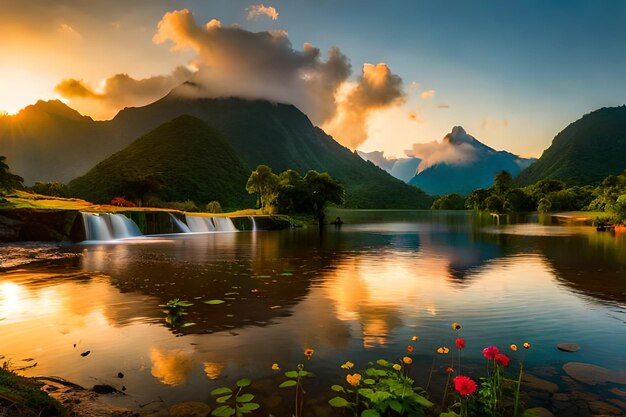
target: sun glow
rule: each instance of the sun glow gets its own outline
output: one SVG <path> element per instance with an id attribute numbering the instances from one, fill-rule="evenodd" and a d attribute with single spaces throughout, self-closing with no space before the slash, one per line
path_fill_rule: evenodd
<path id="1" fill-rule="evenodd" d="M 12 67 L 1 67 L 0 70 L 0 105 L 0 115 L 4 114 L 11 115 L 17 114 L 22 109 L 27 106 L 35 103 L 39 100 L 46 100 L 60 98 L 53 91 L 56 80 L 47 76 L 43 73 L 26 70 L 24 68 Z"/>

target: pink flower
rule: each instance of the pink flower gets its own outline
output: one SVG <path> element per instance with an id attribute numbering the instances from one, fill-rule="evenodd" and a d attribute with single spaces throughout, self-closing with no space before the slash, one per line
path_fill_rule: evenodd
<path id="1" fill-rule="evenodd" d="M 497 354 L 499 353 L 499 349 L 495 346 L 489 346 L 483 349 L 483 356 L 487 359 L 494 359 Z"/>
<path id="2" fill-rule="evenodd" d="M 458 375 L 453 380 L 455 390 L 461 395 L 465 396 L 473 394 L 476 390 L 477 386 L 475 381 L 470 378 L 466 376 Z"/>
<path id="3" fill-rule="evenodd" d="M 503 354 L 496 354 L 494 359 L 497 364 L 503 367 L 506 367 L 509 363 L 510 362 L 510 358 L 507 356 Z"/>
<path id="4" fill-rule="evenodd" d="M 455 342 L 458 349 L 462 349 L 465 348 L 466 344 L 464 339 L 460 338 L 457 338 Z"/>

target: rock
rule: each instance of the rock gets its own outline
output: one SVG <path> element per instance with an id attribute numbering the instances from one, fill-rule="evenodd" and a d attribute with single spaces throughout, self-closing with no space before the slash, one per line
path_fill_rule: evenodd
<path id="1" fill-rule="evenodd" d="M 618 407 L 622 410 L 626 411 L 626 402 L 622 401 L 618 399 L 610 398 L 612 399 L 608 399 L 608 402 Z"/>
<path id="2" fill-rule="evenodd" d="M 561 343 L 557 345 L 557 349 L 564 352 L 576 352 L 581 349 L 580 348 L 576 343 Z"/>
<path id="3" fill-rule="evenodd" d="M 109 385 L 105 385 L 103 384 L 101 385 L 96 385 L 91 389 L 95 392 L 99 394 L 108 394 L 120 392 L 117 389 Z"/>
<path id="4" fill-rule="evenodd" d="M 547 409 L 542 407 L 535 407 L 537 408 L 533 408 L 526 410 L 529 413 L 534 416 L 541 417 L 554 417 L 553 413 Z"/>
<path id="5" fill-rule="evenodd" d="M 610 392 L 618 396 L 625 397 L 626 397 L 626 391 L 617 388 L 614 388 L 610 389 Z"/>
<path id="6" fill-rule="evenodd" d="M 597 414 L 604 414 L 613 415 L 618 414 L 622 411 L 620 409 L 607 403 L 600 401 L 593 401 L 588 403 L 588 405 L 592 413 Z"/>
<path id="7" fill-rule="evenodd" d="M 568 362 L 563 367 L 564 371 L 571 377 L 578 381 L 591 385 L 602 384 L 602 383 L 613 382 L 621 384 L 626 384 L 626 372 L 617 372 L 591 364 L 576 362 Z"/>
<path id="8" fill-rule="evenodd" d="M 530 390 L 548 392 L 552 393 L 556 393 L 559 389 L 558 385 L 552 382 L 542 379 L 530 374 L 526 373 L 522 376 L 523 385 Z"/>
<path id="9" fill-rule="evenodd" d="M 210 415 L 211 408 L 207 404 L 199 402 L 184 402 L 173 405 L 169 410 L 169 417 L 206 417 Z"/>

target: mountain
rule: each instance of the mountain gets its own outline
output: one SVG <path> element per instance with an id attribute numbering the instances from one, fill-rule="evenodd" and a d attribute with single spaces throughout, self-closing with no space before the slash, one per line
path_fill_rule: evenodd
<path id="1" fill-rule="evenodd" d="M 50 112 L 43 101 L 34 106 L 43 122 L 30 123 L 34 119 L 28 114 L 0 117 L 0 148 L 14 172 L 24 177 L 28 185 L 36 181 L 67 181 L 85 173 L 99 162 L 127 146 L 136 139 L 164 123 L 182 115 L 194 116 L 219 132 L 221 136 L 235 151 L 248 167 L 253 168 L 260 164 L 270 165 L 275 172 L 291 168 L 303 173 L 311 169 L 328 173 L 343 184 L 346 190 L 346 206 L 354 208 L 425 208 L 430 206 L 431 198 L 421 191 L 398 180 L 341 145 L 320 129 L 314 126 L 306 116 L 292 105 L 234 98 L 201 99 L 182 94 L 179 87 L 163 98 L 144 107 L 123 109 L 112 121 L 98 122 L 79 115 L 60 102 L 51 102 L 60 111 Z"/>
<path id="2" fill-rule="evenodd" d="M 383 151 L 364 152 L 357 150 L 357 154 L 364 160 L 369 161 L 383 169 L 389 173 L 394 177 L 403 181 L 407 182 L 415 176 L 418 166 L 421 161 L 419 158 L 412 157 L 404 158 L 386 158 Z"/>
<path id="3" fill-rule="evenodd" d="M 618 174 L 626 169 L 626 106 L 602 108 L 586 115 L 572 123 L 555 136 L 550 147 L 544 151 L 540 159 L 523 171 L 514 181 L 516 185 L 521 186 L 528 185 L 542 179 L 552 179 L 561 180 L 571 185 L 596 184 L 609 175 Z"/>
<path id="4" fill-rule="evenodd" d="M 226 208 L 236 208 L 254 204 L 254 199 L 244 190 L 251 171 L 231 147 L 225 142 L 219 133 L 197 118 L 185 115 L 165 123 L 137 140 L 121 151 L 116 153 L 98 164 L 86 174 L 71 181 L 69 187 L 71 194 L 95 203 L 107 203 L 113 198 L 124 194 L 121 190 L 128 186 L 128 182 L 149 178 L 156 178 L 160 184 L 154 195 L 164 201 L 183 201 L 190 200 L 205 204 L 214 200 L 219 201 Z"/>
<path id="5" fill-rule="evenodd" d="M 462 127 L 458 126 L 443 138 L 442 142 L 433 144 L 439 149 L 429 157 L 425 157 L 418 168 L 418 172 L 408 183 L 418 187 L 430 194 L 441 195 L 452 193 L 458 193 L 464 195 L 478 188 L 486 188 L 492 185 L 495 175 L 500 171 L 504 170 L 515 176 L 534 161 L 534 159 L 525 159 L 505 151 L 497 151 L 485 145 L 469 134 Z M 433 158 L 438 155 L 438 159 Z"/>

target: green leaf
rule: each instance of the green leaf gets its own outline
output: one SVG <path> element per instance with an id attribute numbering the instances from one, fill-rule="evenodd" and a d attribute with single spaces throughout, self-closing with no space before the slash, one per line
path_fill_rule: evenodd
<path id="1" fill-rule="evenodd" d="M 224 396 L 216 398 L 216 402 L 221 403 L 226 403 L 232 396 L 232 394 L 229 394 Z"/>
<path id="2" fill-rule="evenodd" d="M 230 417 L 234 415 L 235 413 L 235 409 L 229 406 L 225 405 L 219 407 L 214 410 L 211 414 L 217 417 Z"/>
<path id="3" fill-rule="evenodd" d="M 226 301 L 222 300 L 215 299 L 213 300 L 204 301 L 205 304 L 212 305 L 216 305 L 226 303 L 224 302 Z"/>
<path id="4" fill-rule="evenodd" d="M 228 296 L 235 295 L 239 295 L 239 293 L 237 292 L 230 292 L 226 293 L 223 295 Z"/>
<path id="5" fill-rule="evenodd" d="M 197 324 L 192 322 L 191 322 L 187 322 L 180 325 L 181 328 L 185 328 L 189 327 L 194 326 Z"/>
<path id="6" fill-rule="evenodd" d="M 180 301 L 179 303 L 178 301 L 178 306 L 185 307 L 189 307 L 194 305 L 194 304 L 187 301 Z"/>
<path id="7" fill-rule="evenodd" d="M 377 364 L 385 367 L 389 367 L 392 365 L 389 362 L 383 359 L 381 359 L 376 361 Z"/>
<path id="8" fill-rule="evenodd" d="M 337 396 L 329 400 L 329 404 L 334 407 L 347 407 L 349 404 L 349 402 L 343 398 Z"/>
<path id="9" fill-rule="evenodd" d="M 220 395 L 232 393 L 232 391 L 230 388 L 226 387 L 220 387 L 215 389 L 210 392 L 211 395 Z"/>
<path id="10" fill-rule="evenodd" d="M 418 394 L 412 394 L 411 399 L 419 404 L 424 407 L 428 408 L 433 406 L 434 404 L 426 398 Z"/>
<path id="11" fill-rule="evenodd" d="M 299 372 L 298 370 L 298 375 L 302 377 L 305 377 L 314 376 L 313 373 L 307 371 L 301 370 Z"/>
<path id="12" fill-rule="evenodd" d="M 361 414 L 361 417 L 380 417 L 380 415 L 376 410 L 366 409 L 367 410 L 363 410 Z"/>
<path id="13" fill-rule="evenodd" d="M 236 396 L 236 401 L 242 403 L 247 403 L 253 400 L 255 396 L 253 394 L 245 393 L 247 394 L 243 394 L 237 397 Z"/>
<path id="14" fill-rule="evenodd" d="M 333 391 L 340 392 L 345 392 L 345 390 L 342 386 L 338 385 L 332 385 L 331 388 Z"/>
<path id="15" fill-rule="evenodd" d="M 260 409 L 260 405 L 256 403 L 247 403 L 243 404 L 238 407 L 239 411 L 246 414 L 258 409 L 259 407 Z"/>
<path id="16" fill-rule="evenodd" d="M 397 400 L 393 400 L 389 402 L 389 406 L 396 412 L 401 414 L 403 409 L 403 408 L 402 404 L 398 401 Z"/>
<path id="17" fill-rule="evenodd" d="M 373 379 L 367 378 L 369 379 L 364 379 L 363 382 L 364 384 L 369 385 L 373 385 L 375 384 L 375 380 Z"/>
<path id="18" fill-rule="evenodd" d="M 284 373 L 285 376 L 289 378 L 297 378 L 298 376 L 298 371 L 288 371 Z"/>
<path id="19" fill-rule="evenodd" d="M 447 412 L 443 412 L 438 416 L 441 417 L 460 417 L 460 415 L 453 411 L 449 411 Z"/>
<path id="20" fill-rule="evenodd" d="M 287 380 L 279 385 L 279 388 L 284 388 L 293 386 L 297 385 L 297 382 L 293 380 Z"/>
<path id="21" fill-rule="evenodd" d="M 236 384 L 237 386 L 242 388 L 250 385 L 251 383 L 250 379 L 244 378 L 240 379 L 236 382 Z"/>
<path id="22" fill-rule="evenodd" d="M 284 272 L 278 275 L 283 276 L 291 276 L 294 274 L 290 272 Z"/>

